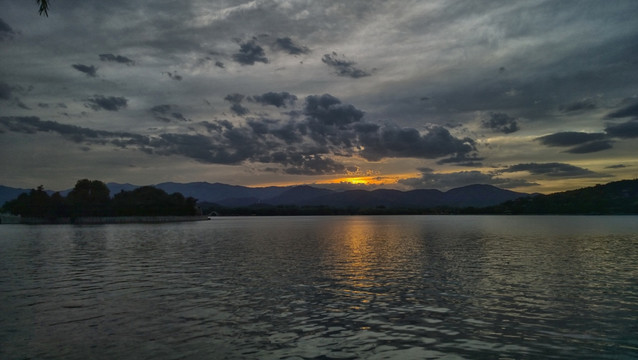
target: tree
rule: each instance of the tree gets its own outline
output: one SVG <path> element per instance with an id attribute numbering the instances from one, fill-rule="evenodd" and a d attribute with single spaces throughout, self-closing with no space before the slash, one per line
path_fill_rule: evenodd
<path id="1" fill-rule="evenodd" d="M 51 199 L 44 189 L 41 184 L 37 189 L 33 189 L 28 193 L 23 193 L 15 199 L 7 202 L 3 208 L 13 214 L 20 215 L 27 217 L 49 217 L 52 211 L 51 206 Z"/>
<path id="2" fill-rule="evenodd" d="M 49 4 L 48 0 L 37 0 L 37 4 L 38 3 L 40 7 L 39 10 L 39 14 L 41 15 L 44 13 L 48 18 L 48 12 Z"/>
<path id="3" fill-rule="evenodd" d="M 109 215 L 110 196 L 110 191 L 106 185 L 103 182 L 96 180 L 91 181 L 87 179 L 82 179 L 77 182 L 73 190 L 69 193 L 67 197 L 71 210 L 71 214 L 73 217 L 82 216 L 105 216 Z"/>

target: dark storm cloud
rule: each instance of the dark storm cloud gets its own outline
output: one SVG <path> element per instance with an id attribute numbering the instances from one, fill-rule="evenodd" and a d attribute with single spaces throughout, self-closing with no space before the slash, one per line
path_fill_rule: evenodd
<path id="1" fill-rule="evenodd" d="M 121 109 L 126 107 L 128 100 L 123 97 L 106 97 L 102 95 L 94 95 L 93 97 L 86 100 L 85 106 L 86 106 L 96 111 L 102 110 L 111 111 L 118 111 Z"/>
<path id="2" fill-rule="evenodd" d="M 217 120 L 195 124 L 194 131 L 199 126 L 205 134 L 164 133 L 158 136 L 148 136 L 122 132 L 101 131 L 32 118 L 2 118 L 1 122 L 8 131 L 31 133 L 42 131 L 56 132 L 72 141 L 86 145 L 99 144 L 137 149 L 146 153 L 166 156 L 177 155 L 205 163 L 237 165 L 245 162 L 271 164 L 278 164 L 282 173 L 306 175 L 345 173 L 345 166 L 335 159 L 335 155 L 350 157 L 358 154 L 366 159 L 376 161 L 389 157 L 434 158 L 447 156 L 456 160 L 475 160 L 479 158 L 469 154 L 475 150 L 474 141 L 468 138 L 460 139 L 453 136 L 444 127 L 432 126 L 424 134 L 412 128 L 393 125 L 382 126 L 367 122 L 363 119 L 364 113 L 352 105 L 343 103 L 331 94 L 307 96 L 303 109 L 303 116 L 292 116 L 287 120 L 259 118 L 251 118 L 235 125 L 226 120 Z M 96 95 L 87 106 L 91 105 L 96 109 L 118 109 L 126 104 L 126 98 L 112 98 Z M 150 109 L 151 114 L 161 120 L 180 120 L 173 105 L 163 104 Z M 227 95 L 226 100 L 238 106 L 245 97 L 236 93 Z"/>
<path id="3" fill-rule="evenodd" d="M 288 104 L 292 106 L 297 99 L 297 97 L 287 92 L 274 93 L 276 92 L 269 92 L 261 95 L 255 95 L 249 98 L 249 100 L 259 103 L 263 105 L 270 105 L 278 107 L 284 107 Z"/>
<path id="4" fill-rule="evenodd" d="M 306 54 L 310 52 L 310 51 L 307 47 L 294 43 L 292 39 L 288 37 L 281 38 L 277 38 L 275 42 L 275 48 L 282 50 L 292 55 L 297 55 Z"/>
<path id="5" fill-rule="evenodd" d="M 524 163 L 510 166 L 504 169 L 500 170 L 500 172 L 508 173 L 519 172 L 528 172 L 533 175 L 538 175 L 550 177 L 606 177 L 607 175 L 594 172 L 587 169 L 564 163 L 557 163 Z"/>
<path id="6" fill-rule="evenodd" d="M 262 47 L 258 45 L 254 39 L 241 44 L 239 52 L 232 55 L 232 57 L 234 60 L 242 65 L 253 65 L 257 62 L 268 63 L 268 59 L 266 58 L 265 53 Z"/>
<path id="7" fill-rule="evenodd" d="M 634 117 L 638 117 L 638 101 L 634 100 L 633 103 L 613 112 L 609 113 L 606 117 L 607 118 L 613 118 Z"/>
<path id="8" fill-rule="evenodd" d="M 165 104 L 163 105 L 158 105 L 151 108 L 150 111 L 156 119 L 162 121 L 167 122 L 171 122 L 172 120 L 185 121 L 189 121 L 181 113 L 176 111 L 176 107 L 172 105 Z"/>
<path id="9" fill-rule="evenodd" d="M 79 71 L 85 74 L 90 77 L 96 77 L 97 73 L 97 67 L 93 66 L 93 65 L 73 64 L 72 67 L 78 71 Z"/>
<path id="10" fill-rule="evenodd" d="M 329 94 L 325 94 L 321 95 L 311 95 L 306 97 L 304 113 L 311 118 L 318 120 L 321 124 L 328 125 L 345 126 L 352 123 L 360 121 L 364 115 L 364 112 L 356 108 L 350 104 L 344 104 L 337 98 Z"/>
<path id="11" fill-rule="evenodd" d="M 11 86 L 4 82 L 1 82 L 0 80 L 0 99 L 6 100 L 10 100 L 12 95 L 12 90 Z"/>
<path id="12" fill-rule="evenodd" d="M 611 169 L 626 168 L 627 166 L 623 164 L 616 164 L 614 165 L 606 166 L 605 168 Z"/>
<path id="13" fill-rule="evenodd" d="M 539 184 L 521 179 L 510 179 L 497 177 L 497 175 L 489 173 L 484 173 L 475 170 L 469 171 L 464 171 L 449 173 L 437 173 L 433 170 L 429 168 L 418 169 L 423 173 L 417 178 L 410 178 L 398 181 L 400 183 L 416 189 L 428 189 L 432 188 L 443 189 L 450 189 L 475 184 L 486 184 L 504 188 L 514 188 L 524 186 L 533 186 Z"/>
<path id="14" fill-rule="evenodd" d="M 330 174 L 343 173 L 345 170 L 345 166 L 329 158 L 326 158 L 319 155 L 313 155 L 293 154 L 293 156 L 289 156 L 283 164 L 292 166 L 286 166 L 285 173 L 297 175 L 315 175 Z"/>
<path id="15" fill-rule="evenodd" d="M 0 17 L 0 40 L 6 39 L 10 38 L 16 34 L 14 30 L 2 19 Z"/>
<path id="16" fill-rule="evenodd" d="M 515 132 L 519 130 L 516 118 L 510 116 L 504 113 L 492 113 L 489 120 L 484 120 L 482 123 L 482 127 L 501 132 L 507 134 Z"/>
<path id="17" fill-rule="evenodd" d="M 101 61 L 114 62 L 121 63 L 127 65 L 134 65 L 135 63 L 134 61 L 129 58 L 124 56 L 107 53 L 103 54 L 99 54 L 99 58 Z"/>
<path id="18" fill-rule="evenodd" d="M 439 126 L 431 126 L 426 134 L 422 134 L 417 130 L 413 128 L 404 128 L 394 125 L 387 125 L 381 128 L 379 132 L 370 134 L 362 134 L 360 137 L 360 143 L 363 148 L 361 152 L 361 156 L 370 161 L 378 161 L 386 157 L 397 158 L 420 158 L 429 159 L 438 158 L 446 156 L 462 156 L 471 152 L 476 151 L 475 142 L 469 138 L 460 139 L 452 136 L 446 128 Z"/>
<path id="19" fill-rule="evenodd" d="M 596 109 L 596 104 L 593 99 L 589 98 L 579 100 L 565 105 L 561 105 L 559 109 L 564 113 L 577 112 Z"/>
<path id="20" fill-rule="evenodd" d="M 536 138 L 535 140 L 540 141 L 543 145 L 552 146 L 557 146 L 562 147 L 571 146 L 583 144 L 591 141 L 602 140 L 607 136 L 603 133 L 596 133 L 574 132 L 560 132 Z"/>
<path id="21" fill-rule="evenodd" d="M 348 60 L 343 55 L 339 56 L 335 51 L 330 54 L 325 54 L 322 58 L 322 62 L 331 67 L 335 70 L 337 75 L 345 77 L 358 78 L 366 77 L 372 75 L 366 71 L 356 67 L 355 68 L 356 62 Z"/>
<path id="22" fill-rule="evenodd" d="M 638 138 L 638 119 L 634 119 L 632 120 L 618 124 L 608 124 L 605 129 L 605 132 L 610 136 L 620 138 Z"/>
<path id="23" fill-rule="evenodd" d="M 215 66 L 220 68 L 222 69 L 226 68 L 225 67 L 224 63 L 220 61 L 216 61 L 215 64 Z"/>
<path id="24" fill-rule="evenodd" d="M 223 147 L 215 145 L 211 142 L 211 138 L 203 135 L 179 134 L 173 134 L 169 133 L 160 135 L 160 139 L 152 141 L 150 145 L 158 154 L 166 156 L 171 155 L 178 155 L 190 158 L 206 163 L 229 164 L 236 164 L 245 159 L 235 157 Z"/>

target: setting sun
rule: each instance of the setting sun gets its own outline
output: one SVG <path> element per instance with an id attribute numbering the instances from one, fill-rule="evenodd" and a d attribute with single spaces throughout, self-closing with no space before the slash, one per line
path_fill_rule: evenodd
<path id="1" fill-rule="evenodd" d="M 346 178 L 341 180 L 341 182 L 346 182 L 352 184 L 364 184 L 364 185 L 372 183 L 370 182 L 372 181 L 368 178 L 362 177 L 352 177 L 350 178 Z"/>

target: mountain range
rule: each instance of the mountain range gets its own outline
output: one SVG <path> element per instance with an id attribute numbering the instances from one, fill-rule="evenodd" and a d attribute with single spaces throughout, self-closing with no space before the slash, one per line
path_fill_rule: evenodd
<path id="1" fill-rule="evenodd" d="M 337 191 L 305 185 L 281 187 L 267 187 L 255 188 L 217 183 L 198 182 L 186 183 L 165 182 L 153 186 L 169 193 L 179 192 L 185 196 L 195 198 L 201 203 L 215 204 L 228 207 L 240 207 L 258 204 L 271 205 L 318 206 L 341 207 L 354 207 L 423 208 L 442 206 L 465 207 L 482 207 L 495 205 L 529 195 L 527 194 L 502 189 L 489 185 L 470 185 L 449 190 L 445 192 L 432 189 L 425 189 L 406 191 L 380 189 L 371 191 L 363 190 L 357 190 Z M 13 199 L 30 189 L 13 188 L 0 185 L 0 204 Z M 122 191 L 130 191 L 140 186 L 129 184 L 107 183 L 111 196 Z M 65 197 L 72 189 L 59 192 Z"/>

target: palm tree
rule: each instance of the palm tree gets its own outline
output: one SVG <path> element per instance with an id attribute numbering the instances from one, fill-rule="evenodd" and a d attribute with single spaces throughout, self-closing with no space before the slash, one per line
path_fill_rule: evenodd
<path id="1" fill-rule="evenodd" d="M 47 0 L 37 0 L 37 2 L 40 6 L 39 13 L 41 15 L 44 13 L 48 18 L 48 13 L 49 1 Z"/>

